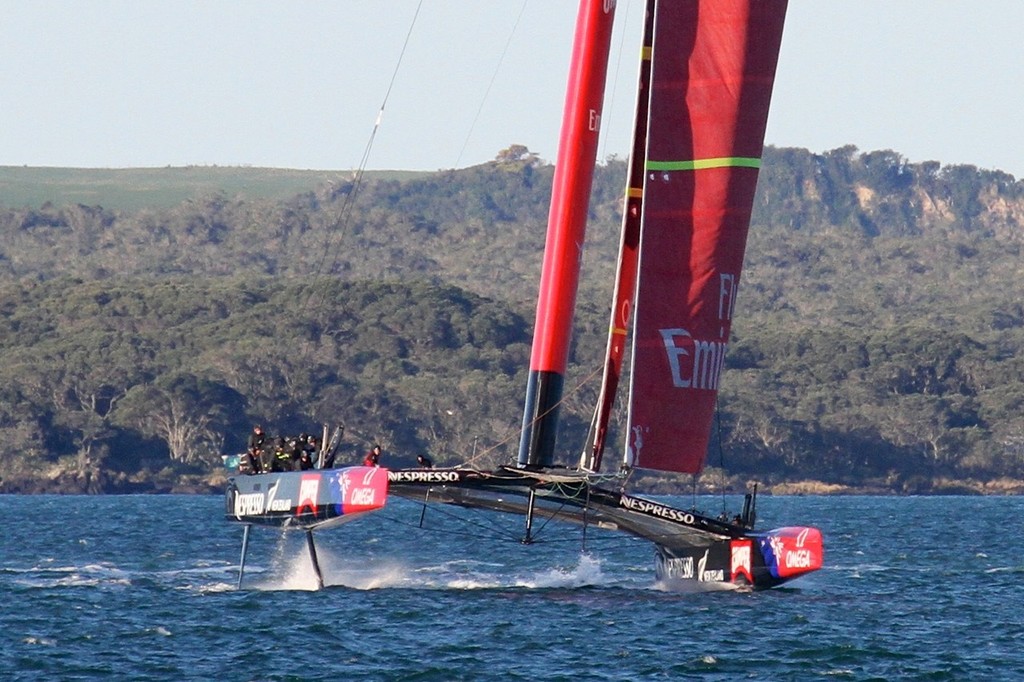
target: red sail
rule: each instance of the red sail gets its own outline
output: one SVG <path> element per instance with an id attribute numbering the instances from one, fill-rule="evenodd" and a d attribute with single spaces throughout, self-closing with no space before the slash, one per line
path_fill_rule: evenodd
<path id="1" fill-rule="evenodd" d="M 781 0 L 661 0 L 656 9 L 643 214 L 635 318 L 628 445 L 634 466 L 698 474 L 704 464 L 739 281 L 787 1 Z"/>

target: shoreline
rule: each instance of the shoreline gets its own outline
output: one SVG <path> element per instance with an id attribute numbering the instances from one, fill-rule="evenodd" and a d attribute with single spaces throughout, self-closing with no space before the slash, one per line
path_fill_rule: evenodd
<path id="1" fill-rule="evenodd" d="M 711 482 L 699 483 L 695 492 L 700 495 L 743 495 L 756 483 L 758 495 L 785 496 L 1007 496 L 1024 495 L 1024 480 L 1004 477 L 988 481 L 940 477 L 935 479 L 916 478 L 911 482 L 888 485 L 876 483 L 848 484 L 809 480 L 768 482 L 732 480 L 716 486 Z M 0 477 L 0 495 L 54 494 L 59 495 L 90 495 L 167 494 L 222 495 L 228 478 L 227 473 L 218 471 L 206 474 L 186 474 L 169 481 L 167 476 L 156 479 L 101 472 L 94 476 L 46 477 Z M 692 494 L 694 489 L 677 481 L 655 480 L 639 481 L 630 491 L 642 495 L 679 495 Z"/>

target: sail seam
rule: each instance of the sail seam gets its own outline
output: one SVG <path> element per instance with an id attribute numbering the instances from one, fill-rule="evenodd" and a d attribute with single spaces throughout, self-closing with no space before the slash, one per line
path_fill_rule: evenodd
<path id="1" fill-rule="evenodd" d="M 646 170 L 661 171 L 700 170 L 704 169 L 728 167 L 737 167 L 760 168 L 761 159 L 752 157 L 720 157 L 714 158 L 679 161 L 654 161 L 648 160 L 645 166 Z"/>

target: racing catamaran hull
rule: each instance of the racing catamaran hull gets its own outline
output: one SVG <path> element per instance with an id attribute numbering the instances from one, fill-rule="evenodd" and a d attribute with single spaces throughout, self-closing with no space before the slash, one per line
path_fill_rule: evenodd
<path id="1" fill-rule="evenodd" d="M 570 470 L 532 471 L 508 467 L 488 472 L 469 468 L 397 469 L 357 466 L 348 468 L 235 476 L 230 480 L 225 496 L 225 515 L 229 521 L 246 524 L 238 581 L 241 585 L 251 525 L 305 530 L 308 550 L 320 586 L 324 585 L 311 531 L 337 526 L 384 507 L 389 494 L 425 504 L 446 504 L 524 515 L 523 543 L 532 543 L 535 519 L 552 520 L 625 532 L 654 543 L 657 581 L 670 589 L 692 589 L 695 584 L 707 589 L 724 585 L 762 589 L 774 587 L 821 567 L 823 554 L 821 533 L 815 528 L 792 527 L 760 532 L 614 489 L 618 475 L 603 476 Z"/>
<path id="2" fill-rule="evenodd" d="M 381 509 L 385 506 L 388 492 L 387 470 L 377 467 L 355 466 L 336 469 L 312 470 L 236 476 L 229 479 L 225 494 L 225 516 L 230 521 L 245 524 L 237 586 L 241 587 L 249 541 L 250 529 L 254 525 L 300 529 L 306 532 L 307 547 L 319 587 L 323 587 L 323 580 L 312 532 L 316 529 L 330 528 L 355 519 L 369 512 Z"/>
<path id="3" fill-rule="evenodd" d="M 696 583 L 709 588 L 714 584 L 763 589 L 775 587 L 823 566 L 823 547 L 820 531 L 807 527 L 790 527 L 760 532 L 600 485 L 618 478 L 565 470 L 532 471 L 512 468 L 484 471 L 460 468 L 456 469 L 408 469 L 388 471 L 390 494 L 427 504 L 448 504 L 525 515 L 524 543 L 532 543 L 534 523 L 537 517 L 625 532 L 652 542 L 656 552 L 656 576 L 670 590 Z"/>

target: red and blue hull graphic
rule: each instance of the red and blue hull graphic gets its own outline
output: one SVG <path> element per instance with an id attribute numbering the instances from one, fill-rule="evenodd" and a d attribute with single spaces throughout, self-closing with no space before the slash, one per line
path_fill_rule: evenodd
<path id="1" fill-rule="evenodd" d="M 336 525 L 385 506 L 388 492 L 388 470 L 376 467 L 355 466 L 337 469 L 288 472 L 253 475 L 240 475 L 229 479 L 225 499 L 227 520 L 236 522 L 272 526 L 285 526 L 309 529 Z"/>
<path id="2" fill-rule="evenodd" d="M 747 587 L 759 590 L 776 587 L 792 579 L 822 568 L 823 546 L 820 530 L 808 527 L 787 527 L 737 538 L 725 538 L 687 547 L 657 545 L 656 575 L 659 581 L 669 587 L 678 588 L 690 584 L 712 589 L 716 587 Z"/>
<path id="3" fill-rule="evenodd" d="M 764 565 L 772 577 L 781 581 L 787 580 L 821 568 L 823 560 L 823 545 L 821 533 L 817 528 L 796 526 L 775 529 L 755 537 Z"/>

